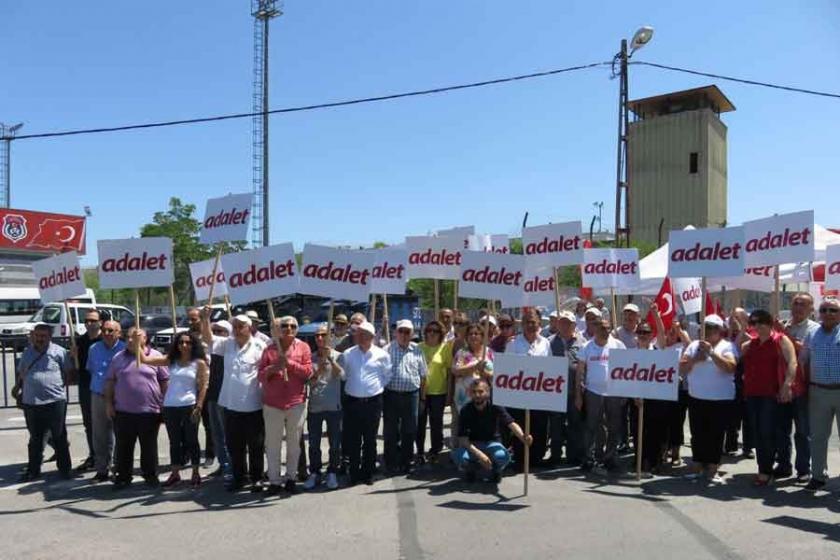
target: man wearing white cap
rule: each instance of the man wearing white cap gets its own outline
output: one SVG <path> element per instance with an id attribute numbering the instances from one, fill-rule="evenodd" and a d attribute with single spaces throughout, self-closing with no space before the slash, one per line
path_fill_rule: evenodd
<path id="1" fill-rule="evenodd" d="M 233 491 L 240 489 L 245 483 L 246 469 L 249 474 L 253 492 L 261 492 L 264 467 L 264 445 L 265 433 L 262 409 L 262 395 L 258 378 L 258 366 L 266 345 L 251 334 L 252 320 L 245 314 L 236 315 L 231 322 L 232 337 L 214 336 L 209 319 L 211 309 L 207 305 L 202 311 L 202 338 L 212 354 L 222 355 L 224 362 L 224 376 L 218 400 L 219 405 L 224 407 L 225 437 L 232 473 L 232 480 L 227 489 Z"/>
<path id="2" fill-rule="evenodd" d="M 599 327 L 602 320 L 605 316 L 595 307 L 588 307 L 584 314 L 585 328 L 581 333 L 585 340 L 589 341 L 594 338 L 595 334 Z"/>
<path id="3" fill-rule="evenodd" d="M 638 306 L 632 303 L 627 303 L 622 310 L 622 324 L 612 332 L 612 336 L 622 342 L 627 349 L 634 349 L 638 347 L 638 343 L 636 337 L 636 330 L 640 321 L 640 310 Z"/>
<path id="4" fill-rule="evenodd" d="M 356 345 L 343 352 L 339 362 L 345 371 L 346 380 L 345 389 L 346 399 L 344 409 L 344 429 L 347 436 L 347 453 L 349 461 L 350 484 L 362 483 L 371 484 L 376 462 L 376 440 L 382 409 L 382 394 L 391 377 L 391 362 L 389 354 L 384 350 L 373 345 L 375 333 L 373 325 L 367 321 L 362 321 L 353 332 Z"/>
<path id="5" fill-rule="evenodd" d="M 558 315 L 558 333 L 549 339 L 552 355 L 568 357 L 569 363 L 567 387 L 572 388 L 567 393 L 567 413 L 549 413 L 549 423 L 551 458 L 551 466 L 558 466 L 562 460 L 564 444 L 566 453 L 566 459 L 570 464 L 577 465 L 581 464 L 585 458 L 584 447 L 584 427 L 582 413 L 574 406 L 574 390 L 577 386 L 577 372 L 578 354 L 586 343 L 582 336 L 576 330 L 576 317 L 571 311 L 563 310 Z"/>
<path id="6" fill-rule="evenodd" d="M 427 366 L 424 355 L 419 345 L 411 341 L 414 326 L 410 320 L 403 319 L 396 323 L 396 340 L 385 346 L 384 350 L 389 354 L 391 366 L 391 376 L 383 396 L 383 427 L 385 468 L 392 473 L 398 471 L 407 474 L 411 471 L 414 441 L 416 437 L 419 411 L 419 401 L 425 388 L 425 380 L 427 373 Z"/>
<path id="7" fill-rule="evenodd" d="M 556 310 L 549 313 L 549 324 L 547 327 L 543 328 L 540 334 L 545 338 L 549 338 L 557 333 L 559 328 L 558 325 L 558 313 Z"/>

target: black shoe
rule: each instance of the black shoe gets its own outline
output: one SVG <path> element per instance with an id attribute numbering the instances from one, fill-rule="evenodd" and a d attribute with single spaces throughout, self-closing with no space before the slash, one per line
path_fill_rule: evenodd
<path id="1" fill-rule="evenodd" d="M 69 480 L 73 478 L 74 478 L 75 474 L 71 471 L 69 470 L 65 470 L 67 471 L 59 471 L 59 475 L 61 479 L 65 480 Z"/>
<path id="2" fill-rule="evenodd" d="M 131 482 L 132 481 L 124 480 L 115 480 L 113 486 L 112 485 L 112 490 L 117 491 L 124 489 L 130 486 Z"/>
<path id="3" fill-rule="evenodd" d="M 244 483 L 240 480 L 239 481 L 231 479 L 225 486 L 226 491 L 231 492 L 236 492 L 240 490 L 244 487 Z"/>
<path id="4" fill-rule="evenodd" d="M 222 476 L 223 476 L 224 472 L 223 467 L 219 467 L 211 473 L 209 475 L 210 477 L 215 478 Z"/>
<path id="5" fill-rule="evenodd" d="M 45 463 L 56 462 L 57 459 L 56 454 L 54 451 L 44 462 Z"/>
<path id="6" fill-rule="evenodd" d="M 107 472 L 103 473 L 97 473 L 92 479 L 93 482 L 107 482 L 110 478 Z"/>
<path id="7" fill-rule="evenodd" d="M 95 465 L 93 457 L 87 457 L 81 464 L 76 467 L 76 472 L 82 473 L 94 468 Z"/>
<path id="8" fill-rule="evenodd" d="M 580 470 L 585 473 L 591 472 L 594 467 L 594 463 L 590 460 L 589 460 L 582 462 L 580 466 Z"/>
<path id="9" fill-rule="evenodd" d="M 30 482 L 36 480 L 40 478 L 40 473 L 33 473 L 29 471 L 25 471 L 18 477 L 17 482 L 19 483 Z"/>
<path id="10" fill-rule="evenodd" d="M 502 479 L 502 475 L 500 471 L 494 471 L 491 476 L 491 480 L 494 484 L 498 484 L 500 483 Z"/>
<path id="11" fill-rule="evenodd" d="M 603 467 L 610 473 L 616 473 L 620 471 L 620 467 L 617 462 L 610 460 L 611 461 L 606 461 L 603 463 Z"/>
<path id="12" fill-rule="evenodd" d="M 745 459 L 754 459 L 755 455 L 752 449 L 744 449 L 742 453 L 742 457 Z"/>
<path id="13" fill-rule="evenodd" d="M 784 469 L 780 467 L 778 467 L 773 470 L 773 477 L 776 479 L 781 479 L 790 478 L 792 475 L 792 470 L 788 469 Z"/>
<path id="14" fill-rule="evenodd" d="M 160 486 L 160 482 L 157 476 L 148 476 L 143 478 L 147 486 L 151 488 L 156 488 Z"/>
<path id="15" fill-rule="evenodd" d="M 266 490 L 267 495 L 272 496 L 277 495 L 283 492 L 283 486 L 278 484 L 269 484 Z"/>
<path id="16" fill-rule="evenodd" d="M 372 486 L 373 485 L 373 481 L 372 477 L 369 477 L 362 480 L 363 483 L 368 486 Z"/>
<path id="17" fill-rule="evenodd" d="M 290 494 L 294 494 L 298 493 L 298 491 L 295 480 L 289 479 L 285 482 L 283 488 L 286 492 Z"/>
<path id="18" fill-rule="evenodd" d="M 811 478 L 811 479 L 805 487 L 805 491 L 806 490 L 814 492 L 821 489 L 825 486 L 826 482 L 815 478 Z"/>
<path id="19" fill-rule="evenodd" d="M 475 471 L 473 470 L 468 470 L 465 474 L 465 482 L 470 483 L 474 483 L 476 480 L 477 476 Z"/>
<path id="20" fill-rule="evenodd" d="M 264 489 L 261 482 L 257 482 L 253 484 L 252 484 L 250 488 L 250 492 L 253 493 L 262 493 Z"/>

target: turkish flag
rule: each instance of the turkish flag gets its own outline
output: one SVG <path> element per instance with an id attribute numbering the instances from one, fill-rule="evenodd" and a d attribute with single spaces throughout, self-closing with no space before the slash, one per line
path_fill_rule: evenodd
<path id="1" fill-rule="evenodd" d="M 592 288 L 584 287 L 582 286 L 579 290 L 579 297 L 584 300 L 591 301 L 594 294 Z M 583 244 L 583 249 L 592 249 L 592 244 L 589 239 L 584 239 Z M 580 272 L 581 280 L 582 278 L 582 271 L 583 267 L 582 264 L 579 268 Z"/>
<path id="2" fill-rule="evenodd" d="M 654 301 L 657 306 L 664 326 L 666 330 L 670 329 L 676 317 L 675 299 L 670 278 L 666 277 L 664 280 L 659 292 Z M 652 311 L 649 311 L 646 318 L 646 322 L 651 326 L 654 337 L 657 333 L 657 328 Z"/>
<path id="3" fill-rule="evenodd" d="M 705 298 L 705 311 L 704 315 L 707 316 L 716 314 L 716 309 L 713 301 L 709 293 L 706 291 Z"/>
<path id="4" fill-rule="evenodd" d="M 84 243 L 84 234 L 85 222 L 84 218 L 73 219 L 61 218 L 46 218 L 37 224 L 37 229 L 26 247 L 35 247 L 59 251 L 70 250 L 82 251 Z"/>

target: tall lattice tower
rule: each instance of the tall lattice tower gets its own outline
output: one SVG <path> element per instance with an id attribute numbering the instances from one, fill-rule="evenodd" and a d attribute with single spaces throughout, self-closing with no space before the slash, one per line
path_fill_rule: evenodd
<path id="1" fill-rule="evenodd" d="M 282 14 L 282 3 L 275 0 L 251 0 L 251 13 L 254 18 L 254 67 L 253 90 L 253 112 L 257 114 L 253 118 L 252 136 L 253 160 L 253 181 L 254 203 L 252 211 L 252 242 L 255 247 L 268 245 L 270 241 L 269 230 L 269 182 L 268 178 L 269 166 L 268 148 L 269 126 L 268 121 L 269 99 L 269 73 L 268 69 L 269 53 L 269 23 L 271 19 Z"/>
<path id="2" fill-rule="evenodd" d="M 24 125 L 21 123 L 9 126 L 0 122 L 0 207 L 10 208 L 11 183 L 10 179 L 11 165 L 11 142 L 17 131 Z"/>

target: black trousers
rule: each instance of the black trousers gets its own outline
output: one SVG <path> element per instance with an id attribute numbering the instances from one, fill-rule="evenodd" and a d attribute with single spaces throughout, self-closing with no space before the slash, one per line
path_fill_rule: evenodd
<path id="1" fill-rule="evenodd" d="M 169 440 L 170 464 L 175 467 L 182 467 L 186 465 L 188 458 L 192 467 L 198 467 L 200 463 L 200 446 L 198 436 L 198 424 L 191 419 L 194 406 L 182 406 L 180 407 L 163 407 L 162 412 Z"/>
<path id="2" fill-rule="evenodd" d="M 425 445 L 427 424 L 430 428 L 430 437 L 431 443 L 430 454 L 435 455 L 441 452 L 443 448 L 443 442 L 444 414 L 447 395 L 427 395 L 425 400 L 421 400 L 419 406 L 418 429 L 416 439 L 417 452 L 421 455 L 425 453 Z"/>
<path id="3" fill-rule="evenodd" d="M 139 439 L 141 455 L 140 462 L 143 478 L 157 477 L 158 453 L 157 441 L 160 422 L 160 414 L 154 413 L 129 413 L 117 411 L 114 421 L 115 443 L 115 466 L 116 480 L 122 482 L 130 482 L 133 475 L 133 465 L 135 445 Z"/>
<path id="4" fill-rule="evenodd" d="M 660 465 L 663 453 L 668 446 L 669 427 L 668 423 L 673 407 L 678 402 L 659 400 L 652 400 L 646 399 L 644 402 L 643 423 L 642 458 L 647 468 L 654 468 Z"/>
<path id="5" fill-rule="evenodd" d="M 245 479 L 246 470 L 250 476 L 251 482 L 258 482 L 263 478 L 264 468 L 264 448 L 265 430 L 262 410 L 250 412 L 238 412 L 226 408 L 224 413 L 225 427 L 225 435 L 233 477 L 234 484 L 242 484 Z"/>
<path id="6" fill-rule="evenodd" d="M 89 386 L 78 385 L 78 393 L 79 403 L 81 411 L 86 440 L 88 447 L 88 457 L 92 459 L 94 455 L 92 428 L 91 403 L 91 394 Z"/>
<path id="7" fill-rule="evenodd" d="M 530 448 L 529 459 L 531 468 L 541 464 L 546 453 L 548 442 L 549 416 L 549 412 L 544 411 L 530 410 L 530 434 L 533 438 L 533 442 Z M 524 464 L 524 448 L 522 443 L 517 437 L 512 437 L 511 441 L 513 449 L 513 462 L 516 467 L 521 468 Z M 521 409 L 507 408 L 507 410 L 524 432 L 525 428 L 525 410 Z"/>
<path id="8" fill-rule="evenodd" d="M 668 445 L 670 448 L 681 447 L 684 443 L 684 428 L 688 407 L 688 403 L 690 398 L 686 390 L 679 389 L 678 397 L 678 401 L 674 402 L 668 401 L 668 420 L 667 418 Z"/>
<path id="9" fill-rule="evenodd" d="M 71 462 L 65 422 L 66 402 L 62 400 L 40 405 L 25 405 L 24 412 L 27 427 L 29 432 L 28 453 L 28 472 L 33 475 L 40 474 L 43 457 L 45 438 L 48 434 L 56 452 L 57 468 L 63 474 L 70 474 Z"/>
<path id="10" fill-rule="evenodd" d="M 690 398 L 689 403 L 689 420 L 691 432 L 692 450 L 692 458 L 694 462 L 704 465 L 713 464 L 719 464 L 722 457 L 725 432 L 732 415 L 733 400 L 709 400 Z"/>
<path id="11" fill-rule="evenodd" d="M 215 454 L 212 431 L 208 409 L 205 406 L 202 410 L 201 421 L 204 428 L 205 436 L 205 457 L 209 459 L 215 459 Z"/>
<path id="12" fill-rule="evenodd" d="M 344 411 L 344 432 L 347 437 L 348 447 L 346 451 L 349 459 L 349 472 L 352 483 L 367 480 L 372 477 L 376 467 L 377 443 L 376 439 L 379 427 L 382 409 L 382 394 L 373 397 L 365 398 L 357 398 L 347 395 Z"/>

